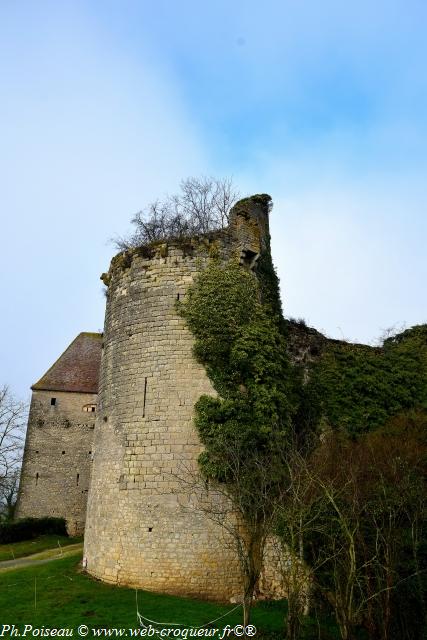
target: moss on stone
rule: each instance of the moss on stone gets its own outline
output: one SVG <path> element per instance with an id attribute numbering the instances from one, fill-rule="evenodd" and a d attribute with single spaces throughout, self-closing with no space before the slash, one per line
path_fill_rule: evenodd
<path id="1" fill-rule="evenodd" d="M 272 205 L 272 197 L 268 194 L 257 194 L 241 199 L 235 204 L 233 208 L 233 212 L 240 214 L 247 214 L 249 211 L 249 207 L 254 204 L 263 207 L 270 209 Z"/>

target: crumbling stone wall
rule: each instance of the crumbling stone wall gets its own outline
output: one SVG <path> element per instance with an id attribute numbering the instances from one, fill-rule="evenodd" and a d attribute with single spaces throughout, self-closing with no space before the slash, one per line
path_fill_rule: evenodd
<path id="1" fill-rule="evenodd" d="M 102 279 L 109 285 L 105 324 L 99 396 L 99 408 L 95 431 L 95 456 L 88 505 L 84 553 L 87 569 L 91 574 L 108 582 L 138 586 L 151 590 L 221 599 L 241 594 L 240 573 L 234 552 L 223 538 L 224 531 L 190 506 L 182 508 L 189 501 L 182 482 L 191 481 L 191 469 L 197 469 L 197 459 L 202 448 L 193 425 L 193 407 L 201 394 L 213 394 L 214 390 L 203 368 L 192 355 L 193 338 L 176 309 L 176 304 L 213 254 L 225 259 L 259 253 L 261 232 L 268 229 L 267 213 L 261 230 L 256 233 L 259 205 L 249 203 L 232 221 L 229 229 L 185 244 L 171 243 L 143 249 L 113 259 L 110 270 Z"/>
<path id="2" fill-rule="evenodd" d="M 93 439 L 95 419 L 95 413 L 83 409 L 97 404 L 97 394 L 33 390 L 28 425 L 16 517 L 40 517 L 49 516 L 66 518 L 68 531 L 72 535 L 79 535 L 83 533 L 86 514 L 86 507 L 93 452 Z M 53 397 L 56 404 L 51 404 Z"/>

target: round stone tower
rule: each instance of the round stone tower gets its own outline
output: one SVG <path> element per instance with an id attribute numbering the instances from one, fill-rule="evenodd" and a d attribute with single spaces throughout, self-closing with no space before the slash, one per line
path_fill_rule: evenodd
<path id="1" fill-rule="evenodd" d="M 192 354 L 193 337 L 176 311 L 176 302 L 183 298 L 188 287 L 214 254 L 224 260 L 239 259 L 244 268 L 255 268 L 258 255 L 269 248 L 268 223 L 269 196 L 246 198 L 235 205 L 227 229 L 179 243 L 175 242 L 147 246 L 120 254 L 113 259 L 109 272 L 102 277 L 108 287 L 93 465 L 87 512 L 84 556 L 88 572 L 108 582 L 137 586 L 150 590 L 220 599 L 241 593 L 239 571 L 234 553 L 223 541 L 223 531 L 195 509 L 183 508 L 189 498 L 182 486 L 189 468 L 196 468 L 201 446 L 193 424 L 193 408 L 200 395 L 215 393 L 203 367 L 197 363 Z"/>

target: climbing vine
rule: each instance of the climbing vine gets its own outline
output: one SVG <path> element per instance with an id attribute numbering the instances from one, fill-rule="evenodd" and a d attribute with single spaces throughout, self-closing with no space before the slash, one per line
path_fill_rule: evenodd
<path id="1" fill-rule="evenodd" d="M 179 308 L 195 338 L 194 352 L 197 358 L 205 367 L 218 396 L 202 396 L 196 404 L 195 424 L 202 442 L 206 448 L 199 461 L 205 474 L 216 479 L 225 480 L 227 460 L 215 453 L 220 442 L 222 452 L 224 442 L 231 441 L 249 456 L 251 451 L 270 451 L 272 443 L 282 439 L 282 446 L 289 433 L 291 421 L 292 407 L 289 397 L 289 365 L 283 336 L 280 330 L 277 316 L 271 314 L 270 307 L 262 302 L 260 285 L 254 274 L 240 267 L 238 263 L 231 261 L 224 265 L 214 259 L 189 290 L 186 301 Z"/>
<path id="2" fill-rule="evenodd" d="M 310 386 L 312 395 L 320 405 L 323 421 L 333 428 L 343 430 L 354 436 L 377 429 L 385 424 L 389 418 L 403 411 L 415 408 L 427 410 L 427 325 L 419 325 L 407 330 L 400 334 L 386 340 L 382 347 L 372 347 L 335 341 L 328 341 L 322 355 L 312 368 Z"/>
<path id="3" fill-rule="evenodd" d="M 338 581 L 351 572 L 336 570 L 337 546 L 345 562 L 347 521 L 337 521 L 336 511 L 318 488 L 326 486 L 328 468 L 332 470 L 342 513 L 355 514 L 354 503 L 343 492 L 343 486 L 361 488 L 367 477 L 371 483 L 357 523 L 358 545 L 367 556 L 355 554 L 360 567 L 369 567 L 361 576 L 368 585 L 381 574 L 369 572 L 377 553 L 378 532 L 384 537 L 388 533 L 390 505 L 394 506 L 396 479 L 392 477 L 386 501 L 378 486 L 383 490 L 384 470 L 375 476 L 375 466 L 384 461 L 384 469 L 388 470 L 388 434 L 382 427 L 401 419 L 406 427 L 412 419 L 424 426 L 427 409 L 427 325 L 420 325 L 386 340 L 380 348 L 329 340 L 303 323 L 284 321 L 281 310 L 278 281 L 267 246 L 263 249 L 254 274 L 234 261 L 224 263 L 215 256 L 189 289 L 185 301 L 178 303 L 178 308 L 194 337 L 194 355 L 204 366 L 218 396 L 201 396 L 195 406 L 195 425 L 205 449 L 199 457 L 199 467 L 204 478 L 223 488 L 237 513 L 239 557 L 243 568 L 245 625 L 247 621 L 255 587 L 261 571 L 264 541 L 271 531 L 278 532 L 290 549 L 288 514 L 298 513 L 298 531 L 311 508 L 301 512 L 291 510 L 306 507 L 294 493 L 286 456 L 295 440 L 299 447 L 294 460 L 301 460 L 303 479 L 306 461 L 323 461 L 326 481 L 319 475 L 320 464 L 315 464 L 307 499 L 315 499 L 319 529 L 309 523 L 304 542 L 306 558 L 321 569 L 312 569 L 319 587 L 333 594 L 337 603 L 341 588 L 354 587 L 351 581 Z M 396 576 L 421 575 L 425 554 L 408 544 L 410 529 L 405 522 L 399 537 L 389 538 L 402 549 L 416 552 L 403 568 L 395 566 Z M 323 444 L 316 449 L 316 439 L 308 436 L 327 430 L 343 431 L 345 448 L 333 450 L 334 436 L 322 439 Z M 368 452 L 358 468 L 354 467 L 355 452 L 364 452 Z M 421 532 L 426 518 L 414 508 Z M 297 538 L 295 553 L 301 553 L 301 537 Z M 401 469 L 399 448 L 393 459 Z M 420 580 L 418 591 L 423 602 L 424 587 Z M 313 477 L 323 481 L 313 490 Z M 375 442 L 378 449 L 378 458 L 373 457 Z M 423 613 L 417 602 L 413 610 Z M 323 560 L 317 566 L 316 553 Z M 372 502 L 377 494 L 383 501 Z M 364 602 L 362 593 L 357 604 Z M 373 540 L 373 555 L 369 555 Z"/>

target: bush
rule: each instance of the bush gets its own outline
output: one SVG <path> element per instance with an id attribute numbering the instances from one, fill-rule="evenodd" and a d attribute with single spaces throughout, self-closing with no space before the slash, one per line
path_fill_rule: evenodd
<path id="1" fill-rule="evenodd" d="M 0 525 L 0 543 L 9 543 L 36 538 L 37 536 L 50 534 L 55 535 L 67 536 L 66 525 L 65 519 L 61 518 L 46 517 L 44 518 L 24 518 L 11 523 L 5 523 Z"/>

